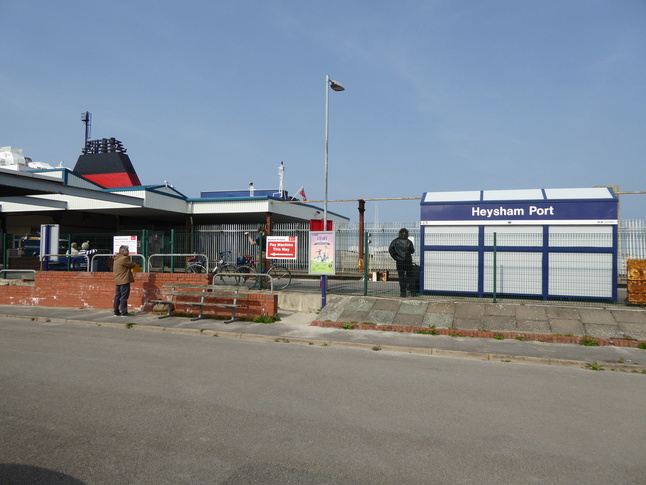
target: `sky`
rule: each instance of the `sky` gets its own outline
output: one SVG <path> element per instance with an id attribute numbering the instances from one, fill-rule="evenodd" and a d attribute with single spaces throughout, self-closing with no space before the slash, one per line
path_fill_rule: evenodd
<path id="1" fill-rule="evenodd" d="M 502 189 L 567 188 L 618 185 L 621 191 L 646 191 L 646 0 L 398 0 L 345 1 L 261 0 L 124 0 L 98 1 L 0 0 L 0 146 L 19 148 L 32 160 L 73 169 L 84 143 L 83 111 L 92 113 L 92 139 L 115 137 L 123 143 L 143 185 L 170 183 L 187 197 L 199 197 L 201 191 L 246 189 L 251 181 L 257 189 L 278 189 L 280 161 L 284 162 L 284 189 L 294 195 L 302 185 L 309 201 L 324 199 L 326 110 L 329 114 L 328 210 L 358 220 L 357 199 L 367 199 L 365 222 L 420 221 L 419 199 L 425 192 Z M 646 218 L 646 195 L 620 195 L 621 218 Z M 326 74 L 347 88 L 343 92 L 327 91 Z"/>

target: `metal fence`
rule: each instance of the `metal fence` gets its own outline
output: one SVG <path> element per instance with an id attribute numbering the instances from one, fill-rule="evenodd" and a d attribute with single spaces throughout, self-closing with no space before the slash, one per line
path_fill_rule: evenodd
<path id="1" fill-rule="evenodd" d="M 388 246 L 397 235 L 400 228 L 406 227 L 416 249 L 414 261 L 420 263 L 421 236 L 419 221 L 412 222 L 366 223 L 364 227 L 366 237 L 359 233 L 359 223 L 339 224 L 335 230 L 336 254 L 336 275 L 328 278 L 327 291 L 332 294 L 400 295 L 395 264 L 388 252 Z M 136 235 L 138 240 L 138 253 L 147 259 L 152 254 L 180 254 L 184 256 L 167 256 L 153 266 L 149 271 L 184 272 L 190 254 L 206 254 L 211 262 L 218 260 L 220 253 L 226 250 L 228 259 L 234 263 L 239 256 L 251 255 L 255 259 L 259 258 L 258 247 L 250 244 L 244 232 L 250 232 L 253 238 L 257 237 L 258 224 L 197 225 L 190 233 L 183 230 L 129 232 L 125 234 L 98 234 L 76 233 L 60 236 L 69 243 L 76 242 L 79 248 L 82 242 L 89 241 L 90 248 L 106 255 L 113 253 L 113 235 Z M 493 290 L 503 295 L 510 280 L 526 281 L 528 289 L 537 283 L 537 252 L 521 257 L 510 252 L 500 257 L 495 278 L 493 262 L 488 260 L 484 287 L 487 298 Z M 289 290 L 302 291 L 320 291 L 320 276 L 308 275 L 309 259 L 309 225 L 302 223 L 278 223 L 272 225 L 272 236 L 297 236 L 297 259 L 279 261 L 289 268 L 295 276 Z M 617 272 L 619 287 L 618 302 L 624 301 L 623 286 L 627 259 L 646 259 L 646 220 L 623 220 L 619 225 Z M 586 261 L 565 252 L 558 268 L 554 270 L 554 284 L 566 287 L 572 284 L 574 272 L 587 271 L 586 279 L 604 284 L 608 276 L 597 260 Z M 445 278 L 454 280 L 455 288 L 459 289 L 471 277 L 472 255 L 459 254 L 454 251 L 442 251 L 439 266 Z M 38 258 L 19 257 L 21 242 L 27 235 L 4 235 L 2 269 L 40 269 Z M 561 234 L 557 236 L 563 246 L 581 245 L 580 234 Z M 591 247 L 608 247 L 607 234 L 586 237 Z M 425 241 L 426 245 L 466 236 L 462 235 L 438 234 Z M 540 238 L 535 234 L 516 235 L 524 246 L 531 246 L 533 239 Z M 502 234 L 499 245 L 503 248 L 517 244 L 508 236 Z M 580 280 L 580 273 L 573 279 Z M 590 243 L 597 236 L 598 241 Z M 426 278 L 424 286 L 429 287 Z M 32 265 L 25 264 L 27 259 Z"/>

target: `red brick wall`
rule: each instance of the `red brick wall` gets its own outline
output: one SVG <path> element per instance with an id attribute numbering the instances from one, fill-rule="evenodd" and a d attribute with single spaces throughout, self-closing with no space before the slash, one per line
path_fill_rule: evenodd
<path id="1" fill-rule="evenodd" d="M 49 271 L 36 273 L 34 284 L 25 286 L 11 285 L 0 286 L 0 304 L 78 308 L 97 308 L 112 309 L 115 287 L 112 273 L 96 272 L 69 272 Z M 160 289 L 166 283 L 209 284 L 209 278 L 207 274 L 136 273 L 128 304 L 131 311 L 152 311 L 151 300 L 164 299 Z M 278 295 L 265 292 L 250 292 L 246 300 L 247 307 L 237 309 L 237 316 L 254 318 L 263 314 L 270 316 L 276 315 L 278 308 Z M 205 309 L 203 313 L 227 317 L 232 311 L 225 309 Z"/>

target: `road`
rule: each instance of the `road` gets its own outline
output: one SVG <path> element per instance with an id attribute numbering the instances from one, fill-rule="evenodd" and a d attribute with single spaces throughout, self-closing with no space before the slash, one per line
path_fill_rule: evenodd
<path id="1" fill-rule="evenodd" d="M 137 330 L 0 319 L 0 393 L 1 397 L 0 483 L 133 484 L 367 484 L 538 484 L 644 484 L 646 447 L 646 375 L 456 359 L 321 346 L 211 338 Z"/>

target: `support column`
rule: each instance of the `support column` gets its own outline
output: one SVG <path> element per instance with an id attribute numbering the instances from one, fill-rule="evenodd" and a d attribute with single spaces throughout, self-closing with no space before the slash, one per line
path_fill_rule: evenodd
<path id="1" fill-rule="evenodd" d="M 364 222 L 365 204 L 365 200 L 362 199 L 358 200 L 359 222 L 358 249 L 359 247 L 358 262 L 358 270 L 361 271 L 363 270 L 364 260 L 364 238 L 365 226 Z"/>

